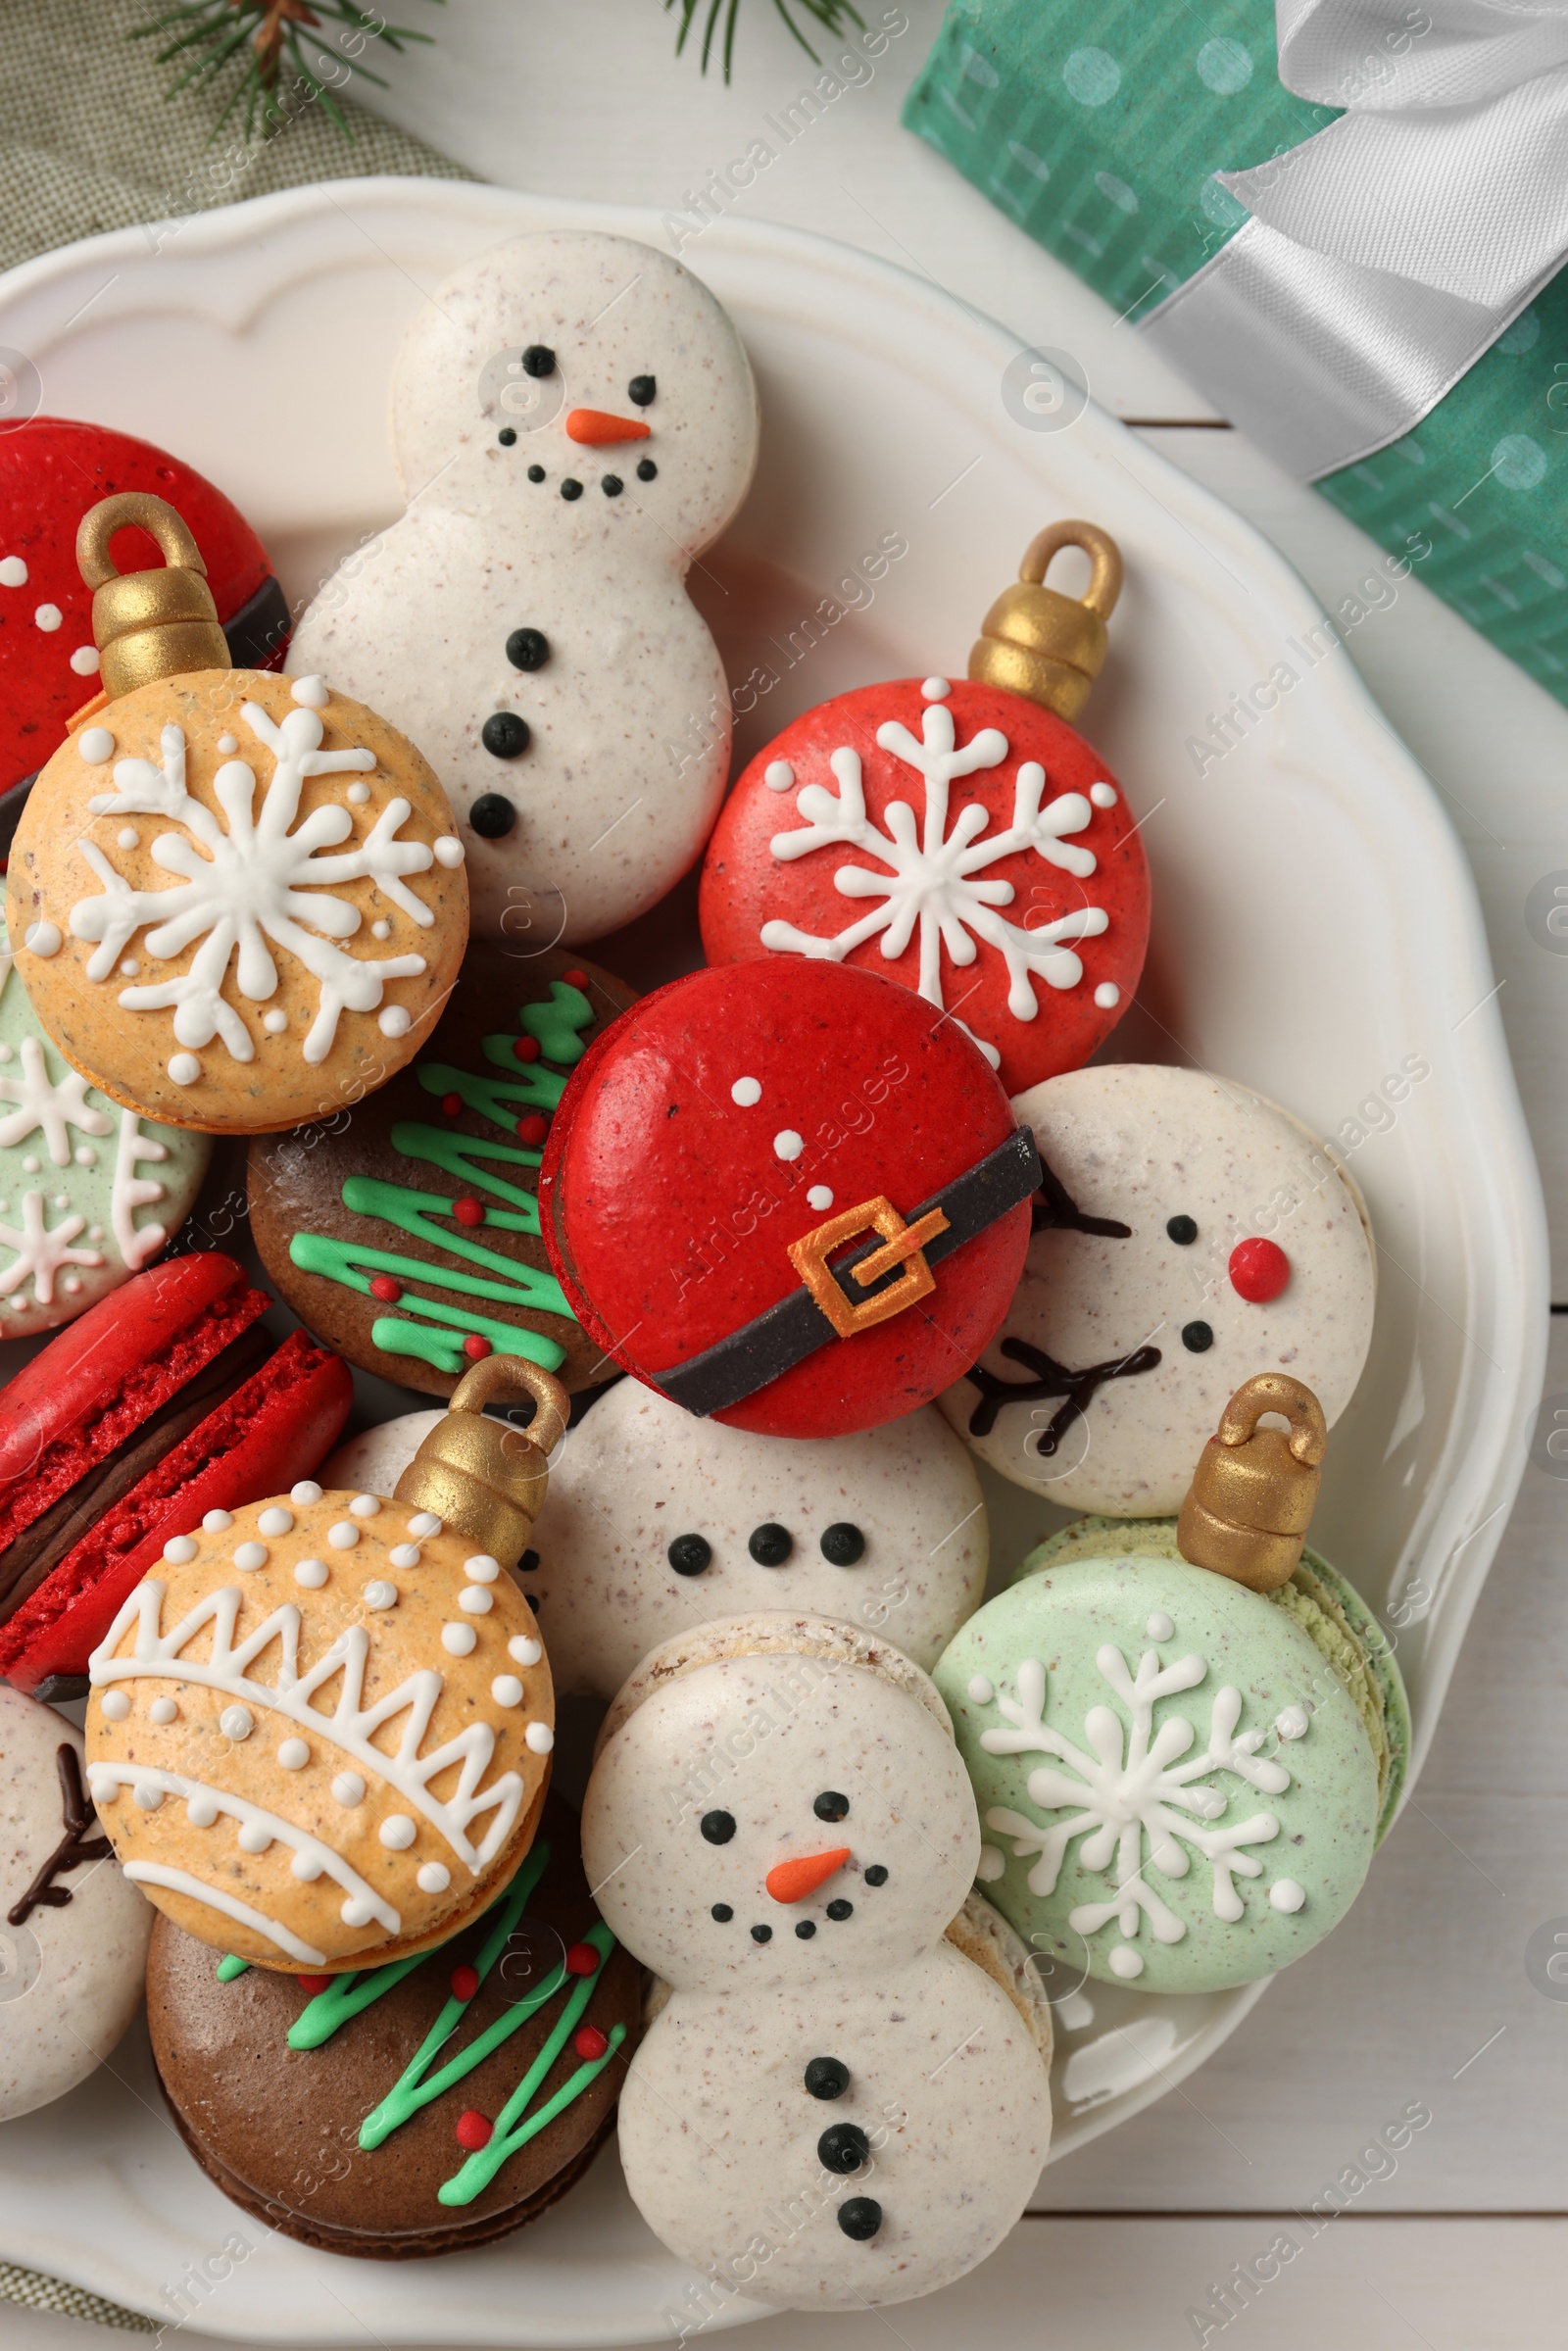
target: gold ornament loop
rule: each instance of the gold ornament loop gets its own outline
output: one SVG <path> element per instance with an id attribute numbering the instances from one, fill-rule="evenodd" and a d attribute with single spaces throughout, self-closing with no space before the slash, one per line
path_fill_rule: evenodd
<path id="1" fill-rule="evenodd" d="M 1034 537 L 1019 566 L 1019 582 L 1043 586 L 1052 562 L 1062 549 L 1075 546 L 1090 556 L 1092 567 L 1090 583 L 1077 602 L 1091 613 L 1108 622 L 1118 601 L 1123 583 L 1123 563 L 1118 545 L 1104 529 L 1086 520 L 1068 519 L 1046 526 Z"/>
<path id="2" fill-rule="evenodd" d="M 482 1413 L 489 1405 L 511 1397 L 532 1396 L 536 1406 L 535 1417 L 522 1432 L 514 1431 L 548 1458 L 565 1431 L 569 1415 L 569 1400 L 560 1382 L 524 1357 L 494 1353 L 476 1363 L 462 1377 L 449 1402 L 448 1412 Z"/>
<path id="3" fill-rule="evenodd" d="M 1302 1383 L 1273 1371 L 1250 1378 L 1231 1396 L 1216 1433 L 1203 1447 L 1178 1520 L 1177 1546 L 1188 1563 L 1225 1575 L 1263 1594 L 1280 1589 L 1296 1571 L 1318 1494 L 1328 1430 L 1319 1400 Z M 1291 1424 L 1289 1435 L 1259 1422 L 1266 1413 L 1285 1416 Z"/>
<path id="4" fill-rule="evenodd" d="M 1219 1442 L 1230 1448 L 1245 1444 L 1251 1438 L 1261 1417 L 1270 1411 L 1290 1421 L 1289 1449 L 1297 1460 L 1313 1468 L 1320 1467 L 1327 1451 L 1328 1430 L 1322 1407 L 1314 1393 L 1287 1374 L 1272 1372 L 1253 1376 L 1237 1391 L 1226 1407 L 1216 1433 Z"/>
<path id="5" fill-rule="evenodd" d="M 195 538 L 175 509 L 151 493 L 131 490 L 99 502 L 81 518 L 76 541 L 76 561 L 83 582 L 93 590 L 93 635 L 101 656 L 100 676 L 104 692 L 111 700 L 160 678 L 231 666 L 228 649 Z M 127 573 L 117 571 L 110 550 L 115 533 L 131 525 L 151 533 L 165 558 L 164 565 Z"/>
<path id="6" fill-rule="evenodd" d="M 429 1512 L 511 1569 L 520 1560 L 548 1491 L 549 1455 L 566 1429 L 570 1403 L 559 1381 L 522 1357 L 498 1354 L 480 1360 L 460 1382 L 441 1420 L 425 1437 L 395 1487 L 394 1499 Z M 536 1405 L 534 1420 L 525 1431 L 486 1415 L 484 1406 L 510 1396 L 532 1396 Z"/>
<path id="7" fill-rule="evenodd" d="M 165 566 L 191 570 L 206 578 L 206 566 L 189 526 L 173 507 L 153 493 L 129 490 L 104 499 L 86 512 L 78 527 L 75 554 L 78 570 L 86 587 L 95 591 L 112 580 L 137 575 L 121 573 L 111 555 L 112 538 L 122 528 L 139 527 L 153 537 L 165 559 Z"/>
<path id="8" fill-rule="evenodd" d="M 1106 623 L 1120 596 L 1124 572 L 1119 548 L 1109 534 L 1091 522 L 1069 518 L 1047 526 L 1033 538 L 1021 563 L 1018 582 L 1004 590 L 986 613 L 968 661 L 968 677 L 1030 698 L 1068 721 L 1076 718 L 1103 662 L 1107 645 Z M 1070 545 L 1082 549 L 1091 558 L 1091 580 L 1083 596 L 1076 599 L 1045 585 L 1046 572 L 1056 554 Z"/>

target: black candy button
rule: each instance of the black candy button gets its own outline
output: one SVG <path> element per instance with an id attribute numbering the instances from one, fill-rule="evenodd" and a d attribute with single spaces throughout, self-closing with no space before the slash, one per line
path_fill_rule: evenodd
<path id="1" fill-rule="evenodd" d="M 841 1897 L 828 1902 L 826 1914 L 830 1920 L 841 1922 L 853 1916 L 853 1904 L 848 1900 Z"/>
<path id="2" fill-rule="evenodd" d="M 815 1817 L 825 1822 L 840 1822 L 846 1817 L 850 1808 L 849 1799 L 839 1791 L 823 1791 L 814 1799 L 813 1810 Z"/>
<path id="3" fill-rule="evenodd" d="M 1178 1214 L 1168 1220 L 1166 1226 L 1167 1236 L 1172 1243 L 1180 1247 L 1192 1246 L 1198 1236 L 1198 1227 L 1195 1219 L 1185 1214 Z"/>
<path id="4" fill-rule="evenodd" d="M 887 1883 L 889 1873 L 884 1865 L 876 1864 L 866 1868 L 863 1874 L 864 1882 L 868 1886 L 878 1887 Z"/>
<path id="5" fill-rule="evenodd" d="M 804 2077 L 806 2088 L 812 2097 L 825 2100 L 837 2098 L 849 2088 L 851 2077 L 849 2070 L 841 2061 L 831 2057 L 817 2057 L 808 2062 Z"/>
<path id="6" fill-rule="evenodd" d="M 655 400 L 657 389 L 656 377 L 651 374 L 638 374 L 629 381 L 627 389 L 629 401 L 640 407 L 647 407 Z"/>
<path id="7" fill-rule="evenodd" d="M 512 447 L 515 442 L 517 437 L 514 428 L 508 426 L 502 428 L 498 434 L 499 444 L 504 447 Z"/>
<path id="8" fill-rule="evenodd" d="M 527 476 L 530 481 L 536 483 L 544 481 L 546 477 L 545 468 L 536 463 L 530 465 L 527 469 Z"/>
<path id="9" fill-rule="evenodd" d="M 491 713 L 481 727 L 481 741 L 486 751 L 496 758 L 509 760 L 515 759 L 527 750 L 531 737 L 527 722 L 514 711 L 504 710 Z"/>
<path id="10" fill-rule="evenodd" d="M 750 1537 L 748 1546 L 750 1554 L 757 1563 L 769 1567 L 779 1567 L 787 1561 L 793 1549 L 793 1539 L 788 1530 L 776 1523 L 769 1522 L 757 1528 Z"/>
<path id="11" fill-rule="evenodd" d="M 847 2200 L 839 2206 L 837 2216 L 839 2228 L 847 2236 L 857 2241 L 866 2241 L 878 2234 L 883 2217 L 881 2205 L 873 2198 L 858 2197 Z"/>
<path id="12" fill-rule="evenodd" d="M 561 487 L 561 498 L 569 502 L 580 499 L 584 487 L 581 482 L 571 477 L 567 477 L 563 480 Z"/>
<path id="13" fill-rule="evenodd" d="M 847 2175 L 858 2170 L 870 2155 L 870 2143 L 864 2131 L 855 2124 L 841 2123 L 831 2127 L 822 2133 L 817 2142 L 817 2154 L 825 2169 L 839 2175 Z"/>
<path id="14" fill-rule="evenodd" d="M 798 1923 L 795 1930 L 798 1939 L 810 1939 L 816 1933 L 815 1923 L 808 1920 Z"/>
<path id="15" fill-rule="evenodd" d="M 625 486 L 621 478 L 612 474 L 607 474 L 602 479 L 601 485 L 603 493 L 608 497 L 612 498 L 619 496 Z"/>
<path id="16" fill-rule="evenodd" d="M 532 1547 L 524 1550 L 518 1564 L 519 1572 L 531 1573 L 537 1570 L 540 1564 L 540 1553 Z"/>
<path id="17" fill-rule="evenodd" d="M 694 1577 L 704 1572 L 711 1560 L 711 1545 L 699 1534 L 684 1534 L 674 1539 L 667 1547 L 667 1559 L 674 1572 L 684 1577 Z"/>
<path id="18" fill-rule="evenodd" d="M 865 1551 L 865 1539 L 860 1530 L 851 1522 L 839 1522 L 827 1527 L 819 1541 L 823 1556 L 832 1564 L 847 1568 L 859 1562 Z"/>
<path id="19" fill-rule="evenodd" d="M 772 1935 L 772 1927 L 765 1925 L 754 1925 L 750 1932 L 755 1942 L 761 1944 L 770 1941 Z"/>
<path id="20" fill-rule="evenodd" d="M 721 1902 L 712 1905 L 710 1915 L 717 1923 L 728 1923 L 734 1918 L 733 1908 L 729 1905 Z"/>
<path id="21" fill-rule="evenodd" d="M 522 627 L 513 632 L 506 641 L 506 654 L 510 662 L 520 671 L 536 671 L 544 665 L 550 655 L 549 641 L 541 630 L 531 627 Z"/>
<path id="22" fill-rule="evenodd" d="M 556 355 L 550 347 L 535 345 L 524 350 L 521 363 L 524 370 L 530 377 L 537 379 L 546 377 L 554 372 L 556 366 Z"/>
<path id="23" fill-rule="evenodd" d="M 1211 1326 L 1203 1320 L 1196 1320 L 1183 1327 L 1181 1334 L 1183 1345 L 1190 1351 L 1200 1353 L 1207 1351 L 1212 1345 L 1214 1336 Z"/>
<path id="24" fill-rule="evenodd" d="M 516 821 L 516 809 L 512 801 L 500 793 L 487 793 L 476 799 L 469 812 L 470 827 L 484 839 L 501 839 L 511 832 Z"/>
<path id="25" fill-rule="evenodd" d="M 725 1810 L 713 1810 L 704 1815 L 700 1823 L 700 1830 L 704 1838 L 711 1844 L 719 1845 L 731 1841 L 736 1832 L 736 1824 L 733 1816 Z"/>
<path id="26" fill-rule="evenodd" d="M 658 469 L 657 464 L 652 460 L 646 458 L 639 462 L 637 468 L 638 478 L 644 481 L 652 481 L 657 477 Z"/>

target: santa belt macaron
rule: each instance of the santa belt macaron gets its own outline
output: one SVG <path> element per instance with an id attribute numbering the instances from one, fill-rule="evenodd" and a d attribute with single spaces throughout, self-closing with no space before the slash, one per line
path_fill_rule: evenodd
<path id="1" fill-rule="evenodd" d="M 905 1310 L 935 1288 L 930 1268 L 1032 1196 L 1044 1180 L 1032 1131 L 1020 1126 L 1002 1144 L 905 1216 L 882 1195 L 833 1215 L 787 1248 L 802 1285 L 745 1325 L 684 1362 L 659 1372 L 654 1383 L 666 1396 L 700 1418 L 724 1410 L 756 1393 L 835 1338 L 849 1338 Z M 858 1236 L 866 1236 L 846 1254 L 833 1255 Z"/>

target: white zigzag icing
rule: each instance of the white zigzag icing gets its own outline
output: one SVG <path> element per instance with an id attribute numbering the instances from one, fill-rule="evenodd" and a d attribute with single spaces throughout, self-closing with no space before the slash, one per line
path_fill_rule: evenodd
<path id="1" fill-rule="evenodd" d="M 238 1644 L 233 1640 L 243 1597 L 237 1586 L 225 1586 L 204 1596 L 167 1636 L 161 1632 L 165 1583 L 147 1578 L 126 1599 L 88 1666 L 92 1687 L 156 1676 L 207 1687 L 284 1717 L 335 1745 L 388 1784 L 427 1819 L 475 1876 L 502 1848 L 520 1808 L 525 1788 L 519 1774 L 507 1772 L 481 1792 L 479 1785 L 494 1756 L 495 1733 L 487 1723 L 475 1723 L 425 1756 L 419 1752 L 445 1683 L 437 1669 L 419 1669 L 368 1708 L 362 1701 L 370 1638 L 362 1624 L 348 1627 L 305 1675 L 299 1674 L 300 1608 L 283 1602 Z M 247 1670 L 274 1641 L 281 1649 L 275 1686 L 250 1679 Z M 395 1755 L 370 1743 L 373 1732 L 406 1714 Z M 341 1672 L 342 1687 L 336 1707 L 327 1715 L 311 1704 L 315 1693 Z M 460 1785 L 444 1801 L 431 1794 L 429 1782 L 461 1761 Z M 211 1655 L 205 1660 L 185 1659 L 181 1652 L 208 1623 L 213 1626 Z M 480 1844 L 466 1835 L 471 1822 L 487 1811 L 496 1815 Z M 137 1633 L 133 1654 L 117 1658 L 113 1650 L 133 1625 Z"/>

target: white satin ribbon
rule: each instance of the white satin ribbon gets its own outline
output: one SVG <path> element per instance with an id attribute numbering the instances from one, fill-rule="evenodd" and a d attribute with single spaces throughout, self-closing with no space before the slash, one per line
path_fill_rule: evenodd
<path id="1" fill-rule="evenodd" d="M 1230 418 L 1299 478 L 1310 480 L 1353 463 L 1408 432 L 1463 375 L 1568 258 L 1568 0 L 1276 0 L 1280 80 L 1301 98 L 1348 109 L 1341 119 L 1264 166 L 1215 176 L 1253 216 L 1212 260 L 1148 316 L 1141 329 Z"/>

